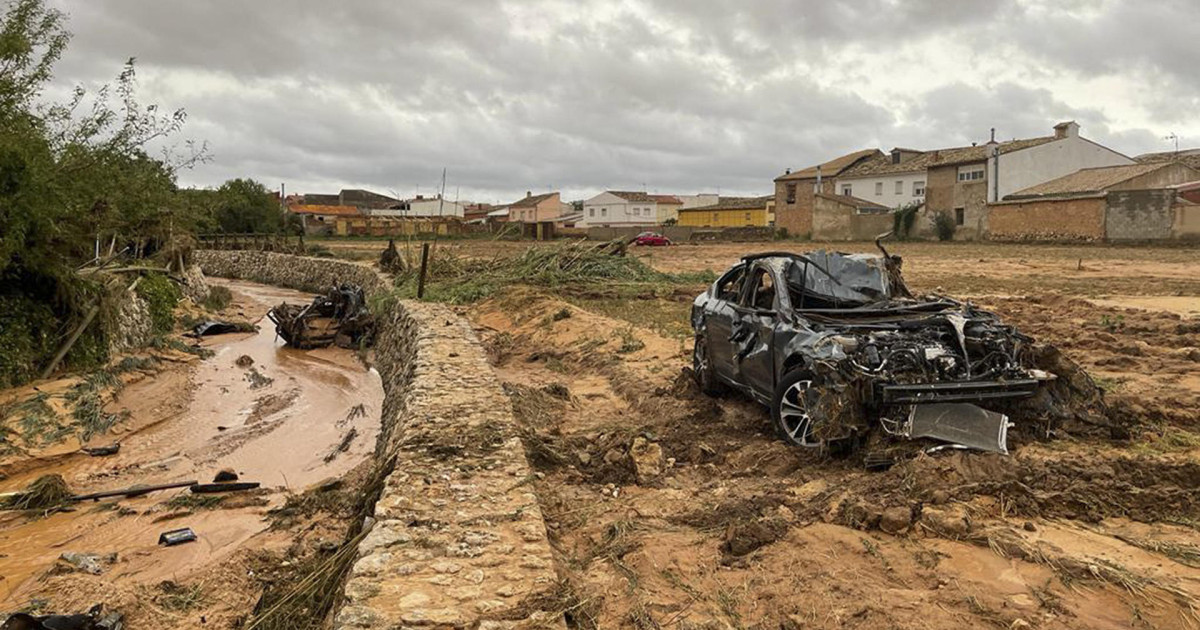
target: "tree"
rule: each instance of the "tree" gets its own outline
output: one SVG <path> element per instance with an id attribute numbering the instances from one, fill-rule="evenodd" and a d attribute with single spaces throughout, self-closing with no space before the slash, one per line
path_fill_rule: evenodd
<path id="1" fill-rule="evenodd" d="M 225 182 L 217 191 L 216 223 L 220 231 L 228 233 L 276 233 L 282 230 L 284 223 L 284 217 L 277 200 L 263 184 L 251 179 L 233 179 Z"/>
<path id="2" fill-rule="evenodd" d="M 62 12 L 47 7 L 44 0 L 14 0 L 0 16 L 0 313 L 28 314 L 19 326 L 0 324 L 0 354 L 12 348 L 27 349 L 32 355 L 5 356 L 0 368 L 0 384 L 23 376 L 7 367 L 40 360 L 39 353 L 56 342 L 66 329 L 95 303 L 102 289 L 94 278 L 77 275 L 74 269 L 94 256 L 98 242 L 138 243 L 166 239 L 185 218 L 176 216 L 175 172 L 205 159 L 205 147 L 185 143 L 182 155 L 174 148 L 164 149 L 160 158 L 150 157 L 149 150 L 179 132 L 187 117 L 181 109 L 164 114 L 155 105 L 143 106 L 136 101 L 134 59 L 127 62 L 114 83 L 90 95 L 78 87 L 67 102 L 46 104 L 40 98 L 54 66 L 69 41 Z M 78 347 L 101 347 L 81 342 Z"/>

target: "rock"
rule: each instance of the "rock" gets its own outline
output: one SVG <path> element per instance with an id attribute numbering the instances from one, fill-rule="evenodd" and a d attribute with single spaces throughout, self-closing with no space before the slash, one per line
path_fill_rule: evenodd
<path id="1" fill-rule="evenodd" d="M 254 364 L 254 359 L 248 355 L 245 354 L 238 357 L 235 362 L 236 366 L 242 368 L 248 368 Z"/>
<path id="2" fill-rule="evenodd" d="M 645 483 L 653 480 L 663 473 L 664 455 L 660 445 L 640 437 L 636 437 L 629 451 L 634 464 L 635 473 L 639 483 Z"/>
<path id="3" fill-rule="evenodd" d="M 591 463 L 592 457 L 586 452 L 581 452 L 577 454 L 578 461 L 583 466 L 587 466 Z"/>
<path id="4" fill-rule="evenodd" d="M 912 513 L 910 508 L 906 507 L 892 507 L 884 510 L 879 521 L 879 525 L 880 529 L 887 533 L 895 535 L 905 532 L 911 524 L 912 518 Z"/>
<path id="5" fill-rule="evenodd" d="M 68 572 L 77 571 L 95 575 L 101 574 L 107 566 L 116 562 L 117 557 L 115 553 L 105 555 L 89 553 L 66 552 L 60 555 L 56 567 L 61 572 Z"/>
<path id="6" fill-rule="evenodd" d="M 1009 626 L 1010 630 L 1019 630 L 1031 628 L 1031 624 L 1020 618 L 1014 620 Z"/>
<path id="7" fill-rule="evenodd" d="M 214 476 L 213 481 L 214 483 L 233 482 L 238 480 L 238 476 L 235 471 L 228 469 L 222 469 Z"/>
<path id="8" fill-rule="evenodd" d="M 1037 531 L 1036 525 L 1030 521 L 1026 521 L 1023 526 L 1024 531 L 1033 532 Z"/>
<path id="9" fill-rule="evenodd" d="M 624 454 L 618 449 L 613 448 L 608 450 L 605 454 L 604 459 L 605 463 L 612 465 L 621 462 L 624 458 Z"/>
<path id="10" fill-rule="evenodd" d="M 935 504 L 944 504 L 949 500 L 950 496 L 946 490 L 939 489 L 933 491 L 931 495 L 931 502 Z"/>
<path id="11" fill-rule="evenodd" d="M 921 513 L 921 522 L 938 535 L 950 538 L 960 538 L 966 536 L 970 530 L 970 522 L 962 511 L 949 508 L 942 508 L 926 507 Z"/>

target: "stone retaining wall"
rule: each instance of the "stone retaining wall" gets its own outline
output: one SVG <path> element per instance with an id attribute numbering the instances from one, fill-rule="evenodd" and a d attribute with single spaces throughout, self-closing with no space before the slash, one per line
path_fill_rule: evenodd
<path id="1" fill-rule="evenodd" d="M 385 394 L 376 458 L 395 461 L 375 510 L 375 523 L 360 545 L 358 559 L 345 586 L 345 598 L 333 627 L 343 629 L 418 627 L 507 628 L 535 623 L 542 627 L 562 626 L 562 619 L 544 618 L 534 603 L 558 583 L 542 514 L 529 482 L 533 477 L 516 430 L 512 409 L 469 323 L 443 305 L 400 300 L 383 317 L 375 351 Z M 207 273 L 311 291 L 322 291 L 335 281 L 362 284 L 370 293 L 386 290 L 389 284 L 370 267 L 342 261 L 246 251 L 197 251 L 195 259 Z"/>

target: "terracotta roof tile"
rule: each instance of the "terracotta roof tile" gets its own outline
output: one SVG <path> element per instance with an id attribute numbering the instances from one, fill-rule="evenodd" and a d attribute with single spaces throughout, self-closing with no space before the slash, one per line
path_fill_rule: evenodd
<path id="1" fill-rule="evenodd" d="M 876 208 L 889 209 L 887 206 L 855 197 L 846 195 L 822 193 L 818 193 L 817 196 L 831 200 L 858 208 Z"/>
<path id="2" fill-rule="evenodd" d="M 1125 181 L 1171 166 L 1171 162 L 1152 162 L 1150 163 L 1105 167 L 1086 168 L 1056 179 L 1021 190 L 1006 197 L 1011 199 L 1045 196 L 1063 196 L 1102 192 Z"/>
<path id="3" fill-rule="evenodd" d="M 718 203 L 705 206 L 701 206 L 683 209 L 679 209 L 681 213 L 694 212 L 707 212 L 725 210 L 762 209 L 766 208 L 768 202 L 774 199 L 773 195 L 768 196 L 754 197 L 720 197 Z"/>
<path id="4" fill-rule="evenodd" d="M 816 179 L 819 169 L 822 177 L 835 177 L 864 159 L 883 154 L 877 149 L 864 149 L 832 159 L 824 163 L 786 174 L 776 178 L 776 181 L 782 181 L 806 179 Z"/>
<path id="5" fill-rule="evenodd" d="M 354 206 L 302 204 L 297 204 L 288 206 L 289 211 L 295 214 L 310 215 L 360 216 L 362 215 L 358 208 Z"/>
<path id="6" fill-rule="evenodd" d="M 509 207 L 521 208 L 522 207 L 533 207 L 545 200 L 560 194 L 556 192 L 543 194 L 528 196 L 510 204 Z"/>

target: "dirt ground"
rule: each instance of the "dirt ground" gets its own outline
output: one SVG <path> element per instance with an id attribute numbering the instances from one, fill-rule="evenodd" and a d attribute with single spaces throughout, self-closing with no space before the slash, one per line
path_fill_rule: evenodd
<path id="1" fill-rule="evenodd" d="M 76 503 L 69 512 L 0 512 L 0 611 L 83 612 L 97 602 L 124 613 L 128 628 L 235 628 L 249 616 L 265 587 L 288 578 L 289 568 L 332 553 L 343 542 L 374 448 L 382 397 L 381 380 L 350 351 L 335 348 L 301 351 L 283 347 L 265 313 L 280 301 L 307 302 L 311 295 L 260 285 L 212 281 L 230 287 L 235 299 L 219 316 L 257 323 L 260 331 L 207 337 L 201 344 L 211 352 L 205 358 L 170 349 L 146 353 L 141 369 L 122 374 L 123 386 L 103 395 L 103 410 L 119 418 L 112 429 L 82 442 L 75 436 L 41 445 L 34 441 L 0 459 L 0 492 L 20 490 L 42 475 L 60 473 L 75 494 L 187 480 L 209 483 L 218 470 L 233 470 L 244 481 L 261 482 L 259 490 L 202 496 L 180 488 L 135 497 Z M 170 547 L 157 545 L 160 532 L 189 526 L 198 536 L 197 542 Z M 80 379 L 35 384 L 4 396 L 20 398 L 33 392 L 64 392 Z M 62 557 L 70 553 L 97 555 L 99 564 L 82 569 Z M 117 454 L 93 458 L 79 448 L 121 444 Z M 9 418 L 20 433 L 22 419 Z"/>
<path id="2" fill-rule="evenodd" d="M 1047 440 L 1010 442 L 1011 456 L 957 452 L 918 456 L 882 472 L 867 472 L 859 459 L 830 459 L 786 447 L 772 435 L 766 409 L 736 396 L 714 399 L 698 394 L 684 372 L 691 360 L 687 318 L 692 286 L 631 296 L 614 288 L 563 292 L 513 288 L 462 311 L 477 325 L 523 424 L 527 451 L 540 476 L 535 485 L 569 593 L 568 624 L 580 628 L 1194 628 L 1200 626 L 1200 460 L 1200 257 L 1194 249 L 1173 249 L 905 243 L 890 248 L 903 256 L 911 289 L 968 297 L 999 312 L 1036 339 L 1052 342 L 1093 374 L 1113 408 L 1135 423 L 1129 440 L 1061 435 Z M 721 270 L 746 252 L 780 249 L 782 244 L 724 244 L 635 251 L 663 271 Z M 837 244 L 841 251 L 870 251 L 870 244 Z"/>

